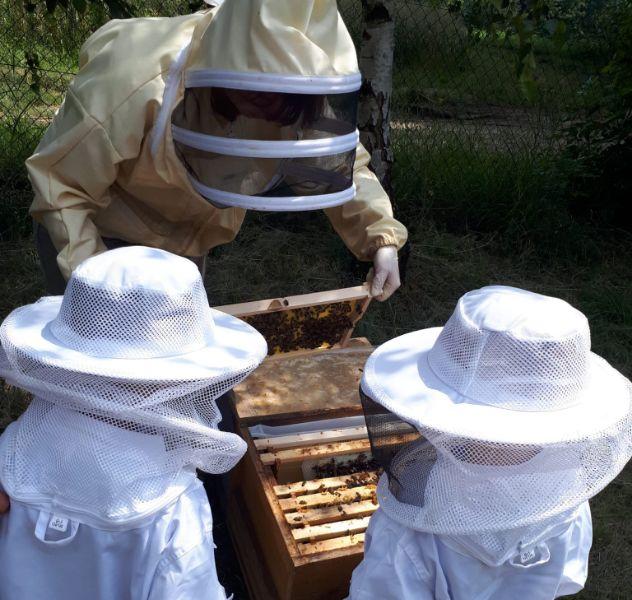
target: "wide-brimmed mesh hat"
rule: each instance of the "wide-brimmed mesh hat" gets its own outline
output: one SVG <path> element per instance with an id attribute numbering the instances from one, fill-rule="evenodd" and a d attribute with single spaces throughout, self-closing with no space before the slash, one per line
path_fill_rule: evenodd
<path id="1" fill-rule="evenodd" d="M 631 383 L 601 358 L 591 352 L 589 326 L 585 316 L 562 300 L 504 286 L 491 286 L 463 295 L 445 327 L 413 332 L 385 343 L 372 354 L 365 367 L 360 391 L 374 452 L 388 471 L 379 488 L 380 505 L 395 519 L 420 530 L 449 534 L 467 534 L 504 530 L 535 524 L 572 509 L 602 490 L 621 470 L 630 458 L 632 443 Z"/>
<path id="2" fill-rule="evenodd" d="M 266 342 L 255 329 L 236 318 L 210 308 L 198 269 L 191 261 L 160 250 L 141 247 L 126 247 L 107 252 L 84 261 L 73 273 L 63 297 L 47 297 L 12 312 L 0 326 L 0 375 L 11 383 L 34 394 L 36 399 L 6 435 L 0 473 L 2 484 L 16 498 L 55 497 L 57 502 L 111 520 L 126 519 L 165 500 L 170 485 L 186 470 L 197 468 L 218 474 L 231 468 L 242 457 L 246 446 L 239 436 L 217 430 L 221 417 L 215 401 L 255 369 L 268 352 Z M 106 497 L 99 486 L 84 485 L 91 478 L 83 459 L 66 466 L 53 452 L 52 439 L 67 439 L 67 448 L 55 452 L 77 457 L 91 457 L 91 464 L 116 492 Z M 70 429 L 77 434 L 60 438 L 59 431 Z M 128 440 L 129 444 L 112 443 L 113 439 Z M 32 469 L 48 461 L 48 469 Z"/>

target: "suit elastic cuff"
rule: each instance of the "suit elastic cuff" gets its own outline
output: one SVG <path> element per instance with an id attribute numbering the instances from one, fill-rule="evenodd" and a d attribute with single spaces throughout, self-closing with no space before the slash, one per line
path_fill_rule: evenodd
<path id="1" fill-rule="evenodd" d="M 394 246 L 398 249 L 398 242 L 395 238 L 390 236 L 382 235 L 372 240 L 365 255 L 365 260 L 372 260 L 377 250 L 380 248 L 388 246 Z"/>

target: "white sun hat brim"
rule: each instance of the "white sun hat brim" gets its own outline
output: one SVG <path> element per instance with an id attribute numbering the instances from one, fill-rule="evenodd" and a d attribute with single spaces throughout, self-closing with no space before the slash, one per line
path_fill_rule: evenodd
<path id="1" fill-rule="evenodd" d="M 431 328 L 403 335 L 383 344 L 372 353 L 365 366 L 361 385 L 364 392 L 374 400 L 422 432 L 427 429 L 456 436 L 497 443 L 549 445 L 595 437 L 619 423 L 629 415 L 631 398 L 624 378 L 603 359 L 590 353 L 588 377 L 582 394 L 573 406 L 555 411 L 520 411 L 501 408 L 479 403 L 453 390 L 434 374 L 428 362 L 428 354 L 443 328 Z"/>
<path id="2" fill-rule="evenodd" d="M 45 297 L 37 303 L 16 309 L 2 326 L 2 336 L 23 354 L 36 363 L 78 373 L 128 380 L 153 382 L 160 381 L 191 381 L 211 379 L 226 379 L 252 369 L 263 360 L 267 353 L 267 343 L 258 331 L 240 319 L 210 308 L 214 326 L 207 345 L 195 351 L 163 357 L 135 359 L 94 357 L 65 346 L 53 335 L 50 325 L 60 311 L 62 296 Z"/>

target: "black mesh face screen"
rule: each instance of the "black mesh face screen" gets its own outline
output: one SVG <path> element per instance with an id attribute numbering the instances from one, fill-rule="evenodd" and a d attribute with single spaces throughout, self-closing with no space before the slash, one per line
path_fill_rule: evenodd
<path id="1" fill-rule="evenodd" d="M 404 448 L 421 437 L 415 428 L 402 420 L 372 399 L 360 388 L 360 394 L 373 456 L 385 470 L 389 470 L 393 458 Z"/>
<path id="2" fill-rule="evenodd" d="M 323 95 L 258 92 L 250 92 L 220 88 L 190 88 L 185 91 L 184 99 L 176 108 L 172 116 L 172 124 L 203 133 L 222 135 L 212 124 L 219 119 L 220 123 L 235 122 L 242 117 L 250 118 L 250 126 L 245 129 L 239 127 L 231 132 L 232 136 L 244 139 L 262 140 L 278 139 L 271 136 L 271 126 L 300 129 L 305 139 L 328 138 L 350 134 L 356 130 L 357 122 L 358 92 Z"/>
<path id="3" fill-rule="evenodd" d="M 175 145 L 178 155 L 191 175 L 205 186 L 224 192 L 243 194 L 251 196 L 282 197 L 311 196 L 336 193 L 349 189 L 353 184 L 353 171 L 356 149 L 328 156 L 287 158 L 260 158 L 228 156 L 201 150 L 176 142 Z"/>
<path id="4" fill-rule="evenodd" d="M 373 400 L 360 389 L 360 395 L 374 459 L 382 466 L 387 474 L 391 493 L 400 501 L 418 505 L 422 504 L 428 476 L 436 461 L 436 449 L 412 426 Z"/>

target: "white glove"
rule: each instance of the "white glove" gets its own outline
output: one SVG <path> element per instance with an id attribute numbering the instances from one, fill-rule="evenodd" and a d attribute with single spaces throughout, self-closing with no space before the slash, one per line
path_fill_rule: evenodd
<path id="1" fill-rule="evenodd" d="M 397 250 L 396 246 L 384 246 L 377 250 L 373 258 L 373 267 L 369 272 L 367 281 L 370 285 L 370 295 L 380 301 L 384 301 L 390 297 L 401 285 L 398 263 Z"/>

